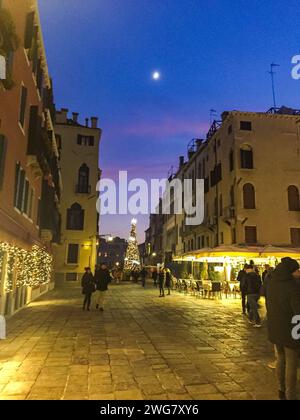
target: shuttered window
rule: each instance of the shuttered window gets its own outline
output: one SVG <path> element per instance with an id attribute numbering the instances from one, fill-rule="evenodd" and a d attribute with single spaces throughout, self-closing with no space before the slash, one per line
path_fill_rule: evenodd
<path id="1" fill-rule="evenodd" d="M 32 12 L 27 15 L 26 21 L 24 45 L 25 49 L 30 49 L 32 45 L 33 38 L 34 32 L 34 22 L 35 12 Z"/>
<path id="2" fill-rule="evenodd" d="M 26 108 L 27 98 L 27 88 L 24 86 L 22 86 L 21 89 L 20 108 L 19 121 L 22 127 L 24 127 L 25 119 Z"/>
<path id="3" fill-rule="evenodd" d="M 2 188 L 5 170 L 5 166 L 6 148 L 6 138 L 2 135 L 0 135 L 0 189 Z"/>

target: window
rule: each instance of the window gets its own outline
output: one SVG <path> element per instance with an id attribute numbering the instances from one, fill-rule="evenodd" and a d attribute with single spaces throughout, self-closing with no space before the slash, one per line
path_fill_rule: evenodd
<path id="1" fill-rule="evenodd" d="M 191 251 L 195 250 L 194 249 L 194 241 L 192 238 L 191 243 Z"/>
<path id="2" fill-rule="evenodd" d="M 22 206 L 22 212 L 28 215 L 28 211 L 29 195 L 29 181 L 25 179 L 23 199 Z"/>
<path id="3" fill-rule="evenodd" d="M 198 250 L 201 249 L 201 239 L 200 235 L 197 239 L 197 248 Z"/>
<path id="4" fill-rule="evenodd" d="M 80 167 L 78 177 L 77 193 L 86 194 L 90 193 L 89 178 L 89 169 L 87 165 L 85 164 L 84 164 Z"/>
<path id="5" fill-rule="evenodd" d="M 300 202 L 299 191 L 297 187 L 295 186 L 289 186 L 288 191 L 288 195 L 289 211 L 300 211 Z"/>
<path id="6" fill-rule="evenodd" d="M 231 150 L 229 156 L 229 169 L 231 173 L 234 169 L 234 152 L 235 151 Z"/>
<path id="7" fill-rule="evenodd" d="M 21 89 L 20 107 L 19 120 L 20 123 L 23 128 L 24 128 L 25 118 L 26 107 L 27 99 L 27 88 L 24 86 L 22 86 Z"/>
<path id="8" fill-rule="evenodd" d="M 202 236 L 202 248 L 205 248 L 205 236 Z"/>
<path id="9" fill-rule="evenodd" d="M 79 250 L 79 245 L 77 244 L 69 244 L 68 246 L 68 250 L 67 263 L 70 264 L 78 264 Z"/>
<path id="10" fill-rule="evenodd" d="M 6 140 L 4 136 L 2 135 L 0 135 L 0 190 L 2 187 L 4 177 L 5 169 L 5 165 L 6 147 Z"/>
<path id="11" fill-rule="evenodd" d="M 37 216 L 37 226 L 40 226 L 41 220 L 41 200 L 40 197 L 38 201 Z"/>
<path id="12" fill-rule="evenodd" d="M 232 125 L 231 124 L 228 128 L 228 135 L 230 135 L 232 133 L 233 129 Z"/>
<path id="13" fill-rule="evenodd" d="M 232 186 L 230 190 L 230 206 L 233 207 L 235 206 L 235 196 L 234 187 Z"/>
<path id="14" fill-rule="evenodd" d="M 299 246 L 300 244 L 300 228 L 292 228 L 291 231 L 291 241 L 292 245 L 297 246 Z"/>
<path id="15" fill-rule="evenodd" d="M 29 49 L 31 48 L 34 34 L 34 28 L 35 12 L 31 12 L 27 14 L 26 21 L 25 34 L 24 43 L 24 47 L 25 49 Z"/>
<path id="16" fill-rule="evenodd" d="M 237 240 L 236 235 L 236 229 L 232 229 L 231 233 L 232 237 L 232 244 L 236 244 Z"/>
<path id="17" fill-rule="evenodd" d="M 224 244 L 224 234 L 225 233 L 221 232 L 220 237 L 220 243 L 223 244 Z"/>
<path id="18" fill-rule="evenodd" d="M 29 218 L 32 219 L 33 207 L 34 195 L 34 191 L 31 187 L 30 189 L 29 196 L 28 209 L 28 213 L 27 213 Z"/>
<path id="19" fill-rule="evenodd" d="M 206 243 L 208 249 L 210 246 L 210 241 L 209 237 L 206 237 Z"/>
<path id="20" fill-rule="evenodd" d="M 15 178 L 15 195 L 14 204 L 16 208 L 20 211 L 23 211 L 24 202 L 25 194 L 24 196 L 25 184 L 25 171 L 21 168 L 20 163 L 17 163 L 16 167 Z"/>
<path id="21" fill-rule="evenodd" d="M 78 135 L 77 139 L 77 143 L 78 145 L 89 146 L 94 146 L 94 136 L 88 136 Z"/>
<path id="22" fill-rule="evenodd" d="M 77 273 L 66 273 L 66 281 L 69 282 L 75 282 L 77 281 L 77 277 L 78 277 Z"/>
<path id="23" fill-rule="evenodd" d="M 222 193 L 219 198 L 219 215 L 222 216 L 223 216 L 223 200 Z"/>
<path id="24" fill-rule="evenodd" d="M 241 149 L 241 168 L 244 169 L 252 169 L 254 168 L 253 153 L 253 149 L 248 145 L 244 145 Z"/>
<path id="25" fill-rule="evenodd" d="M 81 206 L 77 203 L 76 203 L 71 206 L 71 208 L 67 210 L 67 230 L 83 230 L 84 228 L 84 211 Z"/>
<path id="26" fill-rule="evenodd" d="M 252 226 L 247 226 L 249 227 L 245 227 L 245 243 L 248 244 L 257 244 L 257 228 Z"/>
<path id="27" fill-rule="evenodd" d="M 240 124 L 240 130 L 247 131 L 252 131 L 252 122 L 246 121 L 241 121 Z"/>
<path id="28" fill-rule="evenodd" d="M 244 185 L 243 190 L 244 209 L 254 209 L 256 208 L 256 204 L 255 189 L 253 185 L 249 183 Z"/>

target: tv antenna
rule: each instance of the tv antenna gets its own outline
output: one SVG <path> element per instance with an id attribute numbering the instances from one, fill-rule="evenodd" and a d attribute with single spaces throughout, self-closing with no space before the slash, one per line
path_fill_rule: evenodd
<path id="1" fill-rule="evenodd" d="M 275 86 L 275 82 L 274 77 L 276 73 L 274 70 L 276 67 L 280 67 L 280 65 L 273 63 L 269 66 L 271 67 L 271 71 L 269 73 L 271 76 L 272 85 L 273 101 L 274 107 L 276 110 L 277 106 L 276 101 Z"/>

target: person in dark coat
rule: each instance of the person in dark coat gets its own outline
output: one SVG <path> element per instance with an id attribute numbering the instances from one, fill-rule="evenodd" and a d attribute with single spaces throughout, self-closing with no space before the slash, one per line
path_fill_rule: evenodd
<path id="1" fill-rule="evenodd" d="M 158 273 L 158 277 L 160 292 L 160 296 L 158 297 L 165 297 L 164 289 L 165 285 L 165 273 L 163 268 L 161 268 Z"/>
<path id="2" fill-rule="evenodd" d="M 152 274 L 152 278 L 154 283 L 154 287 L 158 287 L 157 286 L 158 273 L 157 270 L 154 270 Z"/>
<path id="3" fill-rule="evenodd" d="M 172 276 L 170 271 L 171 270 L 167 269 L 165 271 L 165 286 L 168 290 L 168 295 L 172 294 L 171 293 Z"/>
<path id="4" fill-rule="evenodd" d="M 96 301 L 96 309 L 99 309 L 102 313 L 104 310 L 104 303 L 108 288 L 109 283 L 111 283 L 112 279 L 109 271 L 105 263 L 103 263 L 100 268 L 96 270 L 95 274 L 96 294 L 97 292 Z"/>
<path id="5" fill-rule="evenodd" d="M 247 264 L 245 268 L 246 269 L 245 284 L 245 290 L 247 297 L 247 301 L 249 305 L 249 319 L 250 323 L 254 324 L 254 327 L 259 328 L 261 327 L 261 320 L 258 312 L 259 306 L 258 301 L 260 297 L 261 288 L 262 286 L 262 282 L 260 276 L 256 272 L 253 266 Z"/>
<path id="6" fill-rule="evenodd" d="M 240 284 L 240 288 L 242 300 L 242 310 L 244 315 L 246 315 L 248 312 L 249 314 L 249 304 L 247 303 L 247 299 L 246 280 L 246 274 L 247 276 L 246 269 L 246 264 L 243 269 L 239 272 L 237 279 L 238 280 Z"/>
<path id="7" fill-rule="evenodd" d="M 147 271 L 145 267 L 143 267 L 140 273 L 142 283 L 142 287 L 144 287 L 145 289 L 147 275 Z"/>
<path id="8" fill-rule="evenodd" d="M 85 267 L 85 273 L 82 278 L 81 284 L 82 288 L 82 294 L 85 296 L 83 306 L 83 310 L 87 309 L 87 311 L 90 311 L 91 299 L 92 295 L 95 291 L 95 288 L 94 277 L 91 271 L 91 268 L 87 267 L 86 269 Z"/>
<path id="9" fill-rule="evenodd" d="M 295 338 L 293 334 L 293 330 L 295 326 L 293 323 L 293 319 L 296 315 L 300 316 L 300 289 L 297 281 L 300 277 L 299 265 L 297 261 L 290 258 L 284 258 L 272 274 L 272 280 L 267 283 L 266 289 L 269 341 L 275 345 L 277 353 L 277 368 L 279 387 L 279 398 L 283 400 L 297 400 L 297 375 L 298 359 L 300 348 L 300 339 Z"/>

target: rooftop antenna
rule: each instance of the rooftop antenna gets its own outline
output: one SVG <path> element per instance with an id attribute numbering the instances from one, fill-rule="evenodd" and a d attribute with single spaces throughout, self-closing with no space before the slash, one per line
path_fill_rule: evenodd
<path id="1" fill-rule="evenodd" d="M 210 112 L 210 125 L 212 125 L 214 119 L 217 115 L 217 111 L 213 109 L 211 109 Z"/>
<path id="2" fill-rule="evenodd" d="M 271 67 L 271 71 L 269 73 L 271 76 L 272 85 L 273 101 L 274 107 L 276 110 L 277 106 L 276 103 L 275 86 L 274 75 L 277 73 L 273 70 L 277 67 L 280 67 L 280 65 L 273 63 L 269 66 Z"/>

